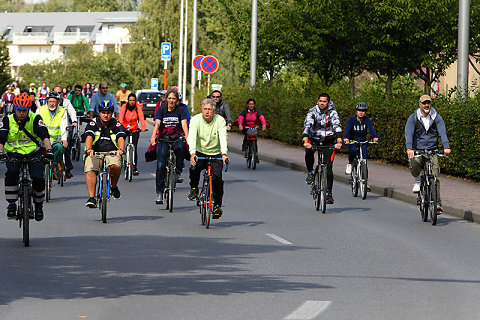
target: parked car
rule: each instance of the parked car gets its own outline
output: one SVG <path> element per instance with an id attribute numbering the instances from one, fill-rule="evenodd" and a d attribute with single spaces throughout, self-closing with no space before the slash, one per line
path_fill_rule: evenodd
<path id="1" fill-rule="evenodd" d="M 139 90 L 136 90 L 135 92 L 137 99 L 139 103 L 143 104 L 143 108 L 142 108 L 145 115 L 146 116 L 153 116 L 154 114 L 155 109 L 157 101 L 160 100 L 161 95 L 159 90 L 151 89 L 143 89 Z"/>

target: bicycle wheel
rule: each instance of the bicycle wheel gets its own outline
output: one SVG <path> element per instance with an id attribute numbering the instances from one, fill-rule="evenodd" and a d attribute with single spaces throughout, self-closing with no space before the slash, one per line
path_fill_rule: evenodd
<path id="1" fill-rule="evenodd" d="M 169 166 L 168 186 L 168 198 L 167 203 L 169 212 L 172 212 L 173 208 L 173 197 L 175 186 L 175 169 L 173 164 L 172 162 Z"/>
<path id="2" fill-rule="evenodd" d="M 320 178 L 321 178 L 317 167 L 314 174 L 314 178 L 313 183 L 312 190 L 315 206 L 315 210 L 318 211 L 320 210 L 321 197 L 320 190 Z"/>
<path id="3" fill-rule="evenodd" d="M 129 145 L 129 148 L 127 152 L 128 158 L 128 181 L 130 182 L 132 181 L 133 171 L 133 159 L 134 155 L 133 150 L 133 145 Z"/>
<path id="4" fill-rule="evenodd" d="M 252 169 L 254 170 L 256 169 L 258 153 L 257 155 L 257 143 L 258 142 L 254 141 L 252 143 L 252 151 L 251 155 L 252 161 L 251 159 L 252 165 Z"/>
<path id="5" fill-rule="evenodd" d="M 47 163 L 45 166 L 45 196 L 46 202 L 50 202 L 49 201 L 51 198 L 51 192 L 52 188 L 51 183 L 51 170 L 50 163 Z"/>
<path id="6" fill-rule="evenodd" d="M 434 176 L 430 180 L 430 196 L 429 211 L 432 224 L 432 225 L 436 225 L 437 221 L 437 182 Z"/>
<path id="7" fill-rule="evenodd" d="M 251 166 L 251 160 L 252 148 L 251 143 L 249 140 L 247 147 L 247 155 L 246 160 L 247 164 L 247 168 L 250 168 Z"/>
<path id="8" fill-rule="evenodd" d="M 365 200 L 367 196 L 367 179 L 368 181 L 367 174 L 367 166 L 365 162 L 362 162 L 360 166 L 360 171 L 358 175 L 359 177 L 360 193 L 363 200 Z"/>
<path id="9" fill-rule="evenodd" d="M 101 206 L 102 222 L 105 223 L 107 222 L 107 210 L 108 190 L 108 180 L 104 175 L 101 180 L 102 180 L 102 187 L 101 198 L 100 203 L 101 201 Z"/>
<path id="10" fill-rule="evenodd" d="M 420 210 L 423 223 L 424 221 L 425 223 L 428 219 L 428 214 L 429 200 L 428 193 L 429 195 L 428 188 L 426 182 L 422 176 L 421 187 L 419 192 L 420 202 Z"/>
<path id="11" fill-rule="evenodd" d="M 76 145 L 77 152 L 75 156 L 75 161 L 79 161 L 80 157 L 81 149 L 81 139 L 77 136 L 75 145 Z"/>
<path id="12" fill-rule="evenodd" d="M 205 190 L 206 190 L 205 183 L 205 179 L 204 177 L 204 182 L 200 191 L 198 198 L 199 199 L 197 203 L 199 205 L 201 218 L 202 225 L 205 225 L 206 221 L 206 209 Z"/>
<path id="13" fill-rule="evenodd" d="M 31 210 L 29 189 L 27 185 L 23 185 L 25 186 L 22 186 L 22 196 L 20 201 L 21 201 L 20 205 L 22 214 L 23 232 L 23 240 L 25 247 L 29 247 L 29 211 Z"/>
<path id="14" fill-rule="evenodd" d="M 352 193 L 353 197 L 357 197 L 358 193 L 358 181 L 357 172 L 357 168 L 355 163 L 353 163 L 352 166 L 351 175 L 351 179 L 350 177 L 351 183 Z"/>
<path id="15" fill-rule="evenodd" d="M 206 228 L 209 228 L 211 218 L 212 208 L 212 176 L 210 175 L 209 174 L 208 178 L 206 193 L 206 203 L 205 201 L 206 208 L 205 206 L 206 214 L 206 222 L 205 224 Z"/>
<path id="16" fill-rule="evenodd" d="M 320 200 L 321 212 L 324 214 L 326 211 L 326 177 L 324 168 L 322 168 L 320 172 Z"/>

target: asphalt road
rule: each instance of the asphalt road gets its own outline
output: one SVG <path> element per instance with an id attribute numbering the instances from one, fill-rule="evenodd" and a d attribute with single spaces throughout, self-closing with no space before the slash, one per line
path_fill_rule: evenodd
<path id="1" fill-rule="evenodd" d="M 120 180 L 122 198 L 108 203 L 108 224 L 101 223 L 99 210 L 85 208 L 86 190 L 80 163 L 75 163 L 74 178 L 66 182 L 63 188 L 55 184 L 51 202 L 45 205 L 45 221 L 31 223 L 31 247 L 24 249 L 17 223 L 0 216 L 0 320 L 130 319 L 455 319 L 479 319 L 480 279 L 478 269 L 480 253 L 476 246 L 480 239 L 480 226 L 448 216 L 440 216 L 437 226 L 421 222 L 417 207 L 373 194 L 365 200 L 353 198 L 346 185 L 334 184 L 335 204 L 328 206 L 326 215 L 316 212 L 302 173 L 261 162 L 255 172 L 246 168 L 243 157 L 231 154 L 232 164 L 225 176 L 224 217 L 212 221 L 210 229 L 202 228 L 198 208 L 185 198 L 189 190 L 187 175 L 175 194 L 174 212 L 170 213 L 154 204 L 154 164 L 141 161 L 139 168 L 142 173 L 130 183 Z M 6 201 L 1 201 L 0 212 L 6 212 Z M 145 138 L 141 145 L 141 156 L 146 147 Z M 6 170 L 3 166 L 0 171 L 2 178 Z"/>

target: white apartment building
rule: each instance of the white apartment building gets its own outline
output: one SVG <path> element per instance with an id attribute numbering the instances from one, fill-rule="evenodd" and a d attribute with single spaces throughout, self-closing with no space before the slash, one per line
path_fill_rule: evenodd
<path id="1" fill-rule="evenodd" d="M 0 13 L 0 32 L 5 32 L 7 36 L 12 71 L 12 75 L 17 78 L 20 65 L 56 59 L 65 54 L 69 45 L 83 41 L 91 43 L 95 51 L 102 52 L 110 50 L 121 52 L 123 46 L 130 44 L 128 26 L 135 23 L 139 19 L 140 12 L 56 12 L 34 13 Z"/>

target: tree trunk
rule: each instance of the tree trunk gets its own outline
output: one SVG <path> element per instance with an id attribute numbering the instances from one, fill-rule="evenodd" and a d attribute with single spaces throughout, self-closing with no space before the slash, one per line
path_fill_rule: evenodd
<path id="1" fill-rule="evenodd" d="M 393 94 L 392 91 L 393 75 L 392 74 L 388 74 L 387 77 L 387 79 L 385 83 L 386 95 L 387 101 L 391 101 L 392 99 Z"/>

